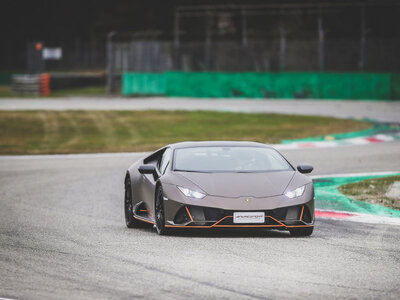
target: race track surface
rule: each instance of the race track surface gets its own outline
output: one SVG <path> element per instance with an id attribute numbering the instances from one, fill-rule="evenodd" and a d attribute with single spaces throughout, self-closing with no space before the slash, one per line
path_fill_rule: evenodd
<path id="1" fill-rule="evenodd" d="M 400 295 L 400 231 L 398 226 L 365 224 L 317 218 L 313 236 L 306 238 L 292 238 L 287 232 L 242 230 L 236 231 L 179 231 L 176 236 L 158 236 L 152 228 L 132 229 L 125 228 L 123 210 L 123 181 L 125 169 L 140 156 L 133 154 L 125 156 L 95 157 L 64 157 L 20 158 L 0 157 L 0 297 L 23 299 L 129 299 L 135 298 L 156 299 L 266 299 L 270 298 L 295 299 L 306 297 L 316 300 L 322 297 L 398 299 Z M 314 174 L 320 174 L 400 170 L 400 141 L 373 145 L 330 149 L 311 149 L 283 151 L 292 162 L 306 161 L 318 166 Z"/>
<path id="2" fill-rule="evenodd" d="M 213 99 L 152 97 L 142 98 L 126 98 L 110 97 L 106 98 L 82 97 L 71 97 L 69 98 L 52 98 L 40 99 L 36 98 L 8 99 L 6 98 L 0 99 L 0 110 L 146 110 L 150 109 L 161 110 L 206 110 L 240 112 L 249 113 L 270 113 L 304 115 L 327 116 L 342 118 L 366 118 L 384 122 L 400 122 L 400 101 L 355 101 L 347 100 L 343 101 L 337 100 L 310 100 L 302 99 L 295 100 L 283 99 L 279 100 L 261 99 Z"/>

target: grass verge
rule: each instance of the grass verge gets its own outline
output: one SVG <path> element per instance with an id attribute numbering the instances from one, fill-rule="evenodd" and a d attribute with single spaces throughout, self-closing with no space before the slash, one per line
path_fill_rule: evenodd
<path id="1" fill-rule="evenodd" d="M 374 178 L 352 183 L 346 184 L 339 187 L 340 192 L 356 200 L 368 202 L 378 204 L 394 209 L 400 209 L 400 200 L 398 199 L 388 197 L 385 195 L 388 190 L 390 185 L 397 181 L 400 181 L 400 176 L 392 176 L 388 177 Z"/>
<path id="2" fill-rule="evenodd" d="M 266 114 L 248 114 L 224 112 L 143 111 L 3 111 L 0 114 L 0 154 L 42 154 L 65 153 L 115 152 L 144 151 L 153 150 L 166 144 L 183 141 L 218 140 L 246 140 L 267 143 L 278 143 L 283 139 L 293 139 L 319 135 L 360 130 L 370 127 L 368 123 L 350 120 L 341 120 L 333 118 L 305 116 Z"/>

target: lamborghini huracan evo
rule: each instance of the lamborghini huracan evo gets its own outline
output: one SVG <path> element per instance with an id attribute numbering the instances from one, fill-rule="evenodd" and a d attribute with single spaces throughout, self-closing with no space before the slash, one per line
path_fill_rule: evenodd
<path id="1" fill-rule="evenodd" d="M 163 235 L 172 233 L 174 228 L 235 228 L 239 227 L 280 229 L 287 230 L 294 236 L 307 236 L 312 234 L 314 225 L 314 189 L 312 180 L 303 174 L 311 172 L 314 168 L 308 165 L 300 165 L 295 168 L 276 150 L 267 145 L 253 142 L 214 142 L 185 142 L 168 145 L 131 165 L 127 171 L 125 179 L 125 197 L 124 201 L 126 225 L 130 228 L 141 227 L 147 223 L 154 224 L 158 234 Z"/>

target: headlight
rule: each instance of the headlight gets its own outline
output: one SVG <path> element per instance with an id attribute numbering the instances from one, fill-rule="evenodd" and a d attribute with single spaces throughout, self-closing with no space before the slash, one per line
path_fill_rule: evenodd
<path id="1" fill-rule="evenodd" d="M 294 190 L 286 192 L 285 195 L 286 196 L 291 199 L 293 198 L 302 196 L 304 192 L 305 188 L 305 186 L 301 186 L 303 187 L 300 187 Z"/>
<path id="2" fill-rule="evenodd" d="M 176 187 L 187 197 L 198 199 L 201 199 L 205 197 L 206 195 L 200 192 L 190 190 L 190 189 L 178 186 Z"/>

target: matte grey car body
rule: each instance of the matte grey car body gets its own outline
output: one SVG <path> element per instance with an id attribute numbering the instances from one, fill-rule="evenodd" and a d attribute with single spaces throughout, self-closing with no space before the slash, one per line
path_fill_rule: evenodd
<path id="1" fill-rule="evenodd" d="M 125 215 L 127 227 L 137 227 L 142 226 L 146 223 L 154 224 L 159 234 L 170 233 L 173 228 L 232 228 L 236 227 L 265 228 L 288 230 L 294 235 L 311 235 L 314 224 L 314 189 L 312 180 L 303 174 L 313 171 L 311 166 L 303 165 L 295 168 L 285 159 L 289 169 L 266 172 L 210 172 L 180 171 L 173 167 L 177 149 L 204 147 L 250 147 L 271 149 L 284 159 L 280 153 L 268 145 L 251 142 L 184 142 L 165 146 L 131 165 L 127 171 L 125 181 Z M 264 216 L 264 220 L 253 223 L 250 218 L 257 212 Z M 181 188 L 197 193 L 201 199 L 188 196 L 182 192 Z M 290 198 L 291 192 L 301 187 L 302 191 L 301 195 Z M 241 216 L 250 222 L 238 223 L 236 218 Z"/>

